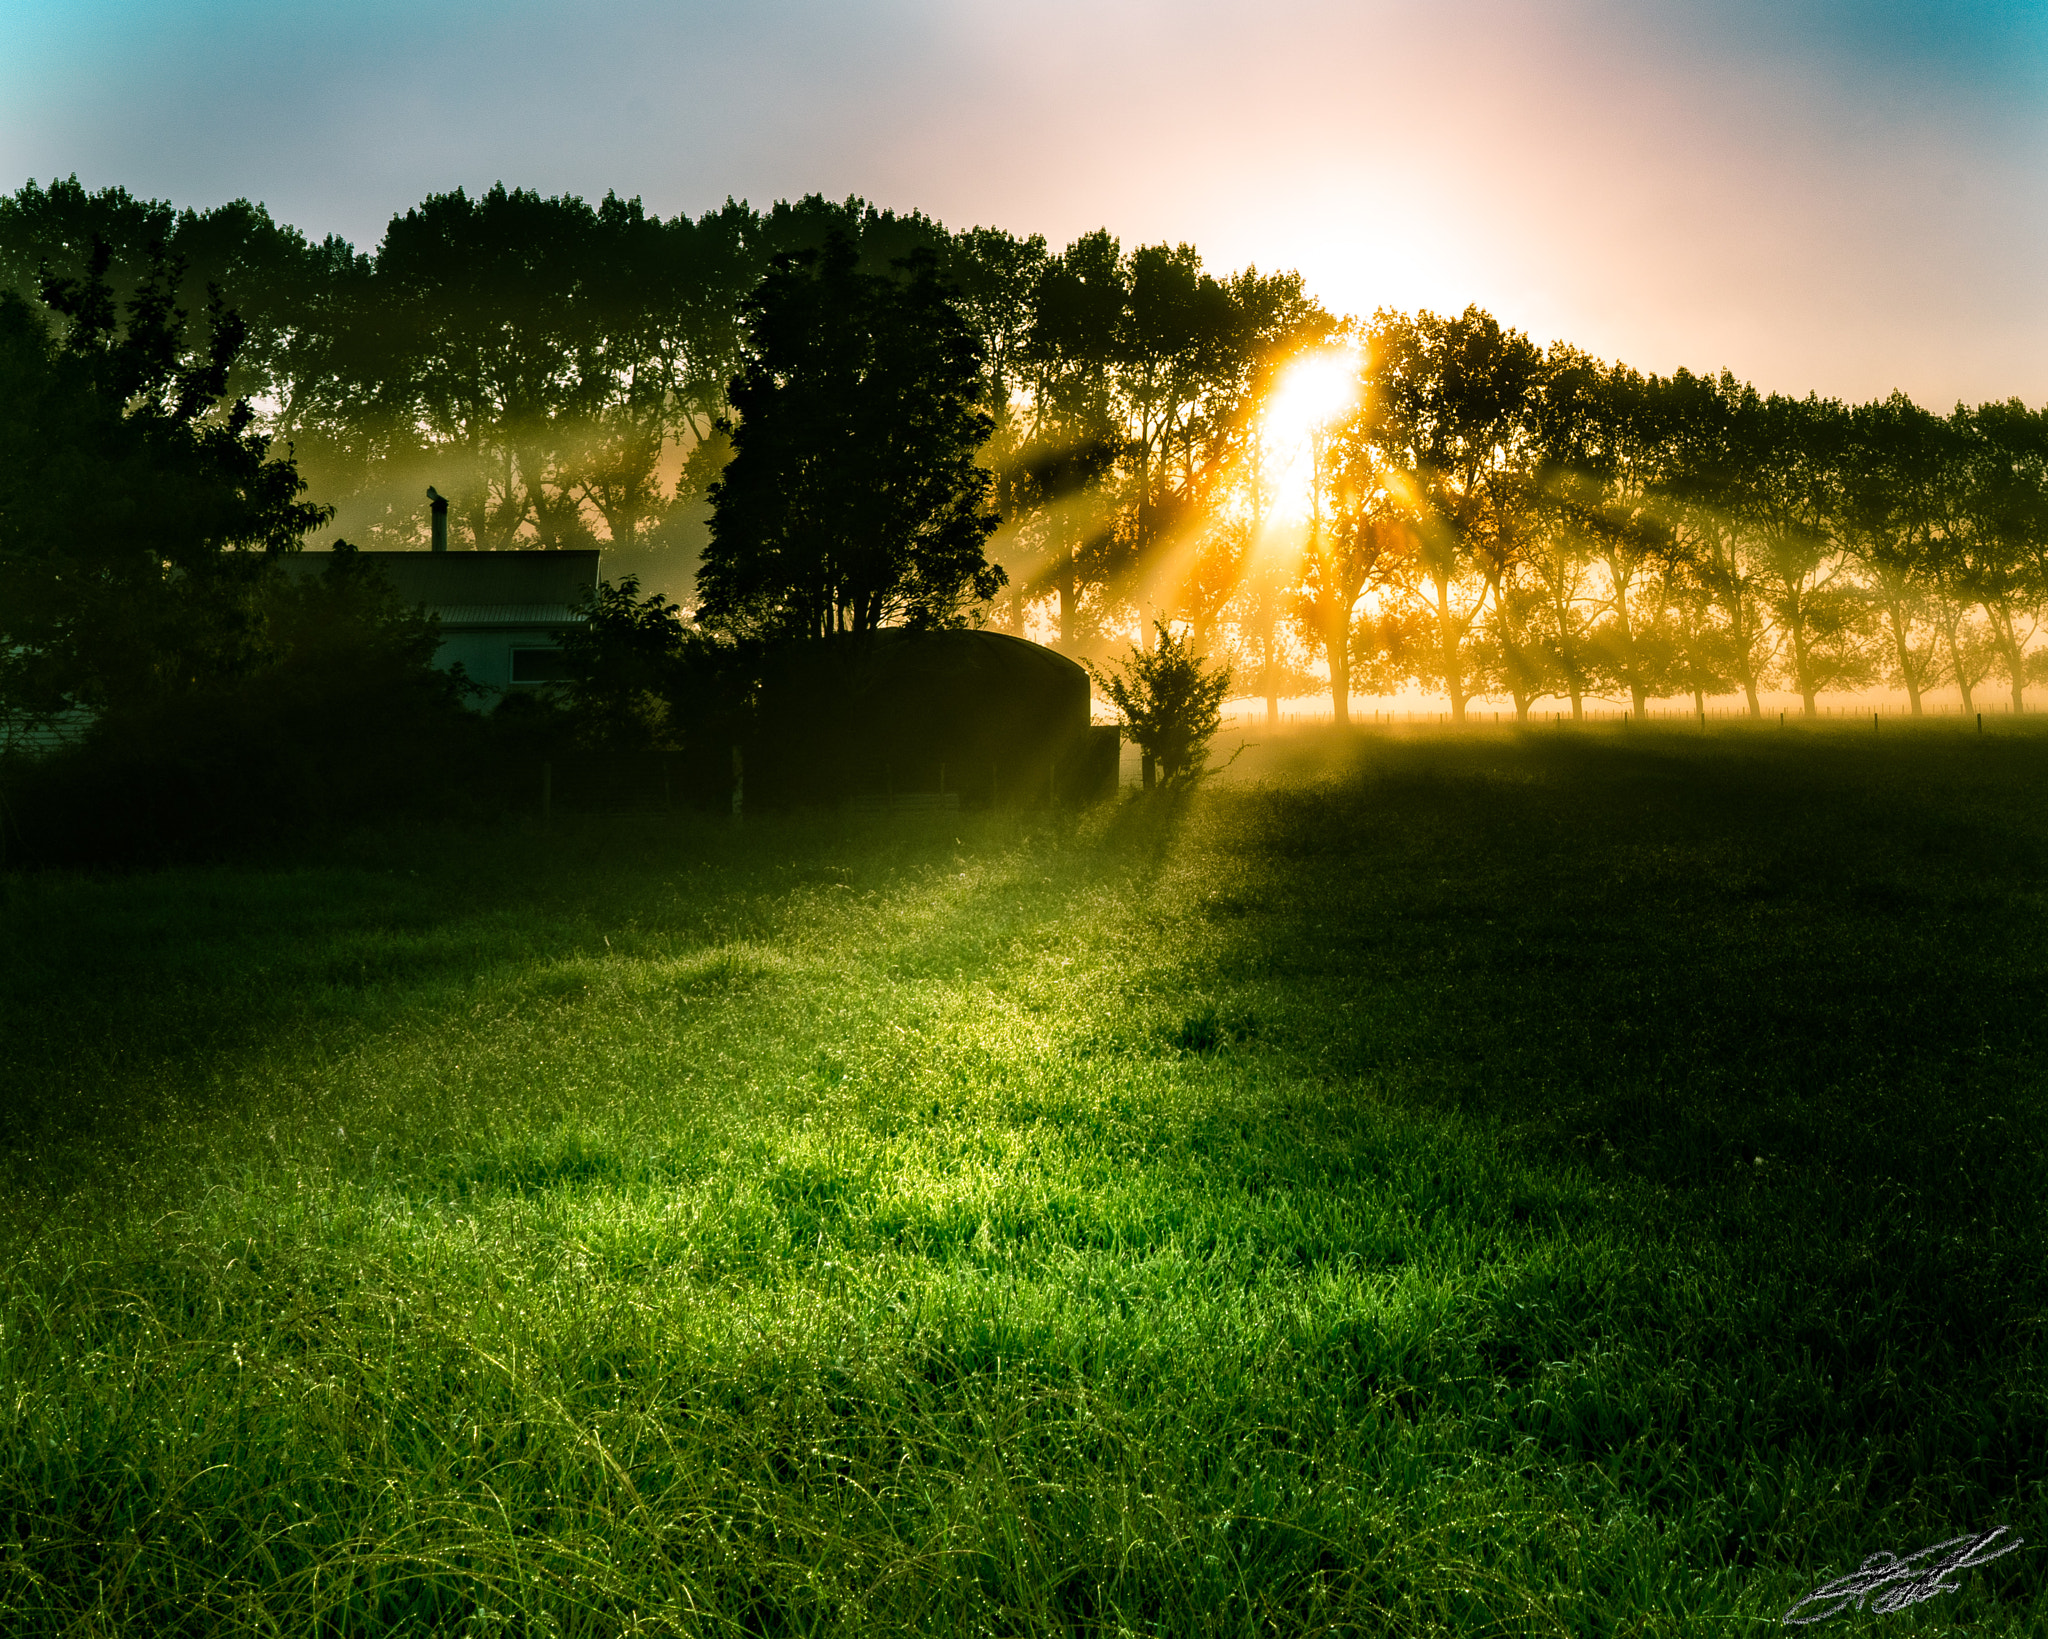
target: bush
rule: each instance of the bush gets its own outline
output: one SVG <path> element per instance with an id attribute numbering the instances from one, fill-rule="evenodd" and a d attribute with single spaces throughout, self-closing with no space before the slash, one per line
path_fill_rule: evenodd
<path id="1" fill-rule="evenodd" d="M 1218 709 L 1229 688 L 1230 674 L 1228 667 L 1209 668 L 1163 620 L 1155 623 L 1156 645 L 1149 655 L 1133 644 L 1128 659 L 1113 668 L 1088 667 L 1098 687 L 1118 710 L 1126 730 L 1145 756 L 1145 788 L 1152 788 L 1155 768 L 1160 782 L 1169 787 L 1190 783 L 1204 775 L 1208 745 L 1222 726 Z"/>

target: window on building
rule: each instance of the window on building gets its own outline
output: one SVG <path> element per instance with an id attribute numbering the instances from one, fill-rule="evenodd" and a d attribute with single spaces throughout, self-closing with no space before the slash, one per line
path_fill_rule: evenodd
<path id="1" fill-rule="evenodd" d="M 539 684 L 566 680 L 570 676 L 566 657 L 559 648 L 512 648 L 511 655 L 511 682 L 515 684 Z"/>

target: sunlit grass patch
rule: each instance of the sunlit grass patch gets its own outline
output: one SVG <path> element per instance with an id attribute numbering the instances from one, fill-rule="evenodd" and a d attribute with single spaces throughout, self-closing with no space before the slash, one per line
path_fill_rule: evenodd
<path id="1" fill-rule="evenodd" d="M 123 915 L 113 885 L 51 878 L 6 886 L 30 933 L 0 958 L 15 1205 L 0 1288 L 0 1627 L 9 1632 L 1674 1632 L 1766 1620 L 1879 1546 L 1902 1552 L 1987 1521 L 2039 1538 L 2048 1447 L 2037 1093 L 2043 845 L 2034 747 L 1725 752 L 1645 738 L 1627 746 L 1370 742 L 1355 773 L 1065 821 L 955 815 L 900 831 L 814 820 L 480 839 L 473 857 L 391 841 L 326 874 L 189 872 L 139 879 L 117 1000 L 87 1019 L 68 1005 Z M 2019 1633 L 2038 1625 L 2042 1575 L 2025 1549 L 1900 1623 Z"/>

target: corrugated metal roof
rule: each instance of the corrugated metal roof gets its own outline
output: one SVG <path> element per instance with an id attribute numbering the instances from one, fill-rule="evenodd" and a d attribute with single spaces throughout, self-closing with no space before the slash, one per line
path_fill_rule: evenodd
<path id="1" fill-rule="evenodd" d="M 362 551 L 357 560 L 382 572 L 396 591 L 408 601 L 443 612 L 457 607 L 572 605 L 597 585 L 600 554 L 595 550 L 567 551 L 524 550 L 503 552 Z M 333 560 L 329 552 L 285 555 L 280 561 L 289 574 L 318 574 Z"/>
<path id="2" fill-rule="evenodd" d="M 0 752 L 31 754 L 53 750 L 76 742 L 83 737 L 94 721 L 94 713 L 84 708 L 75 707 L 52 718 L 30 719 L 0 714 Z"/>
<path id="3" fill-rule="evenodd" d="M 560 626 L 578 623 L 584 619 L 565 604 L 450 604 L 429 606 L 439 618 L 443 629 L 465 626 Z"/>

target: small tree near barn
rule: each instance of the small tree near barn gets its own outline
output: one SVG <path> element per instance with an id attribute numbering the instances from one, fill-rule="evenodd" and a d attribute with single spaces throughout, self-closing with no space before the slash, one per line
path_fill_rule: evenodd
<path id="1" fill-rule="evenodd" d="M 1111 668 L 1088 667 L 1097 685 L 1118 711 L 1124 726 L 1144 756 L 1144 788 L 1152 790 L 1155 776 L 1167 788 L 1191 784 L 1205 773 L 1208 746 L 1221 726 L 1219 708 L 1230 684 L 1228 667 L 1210 668 L 1164 620 L 1155 621 L 1156 645 L 1149 655 L 1133 644 L 1128 659 Z"/>

